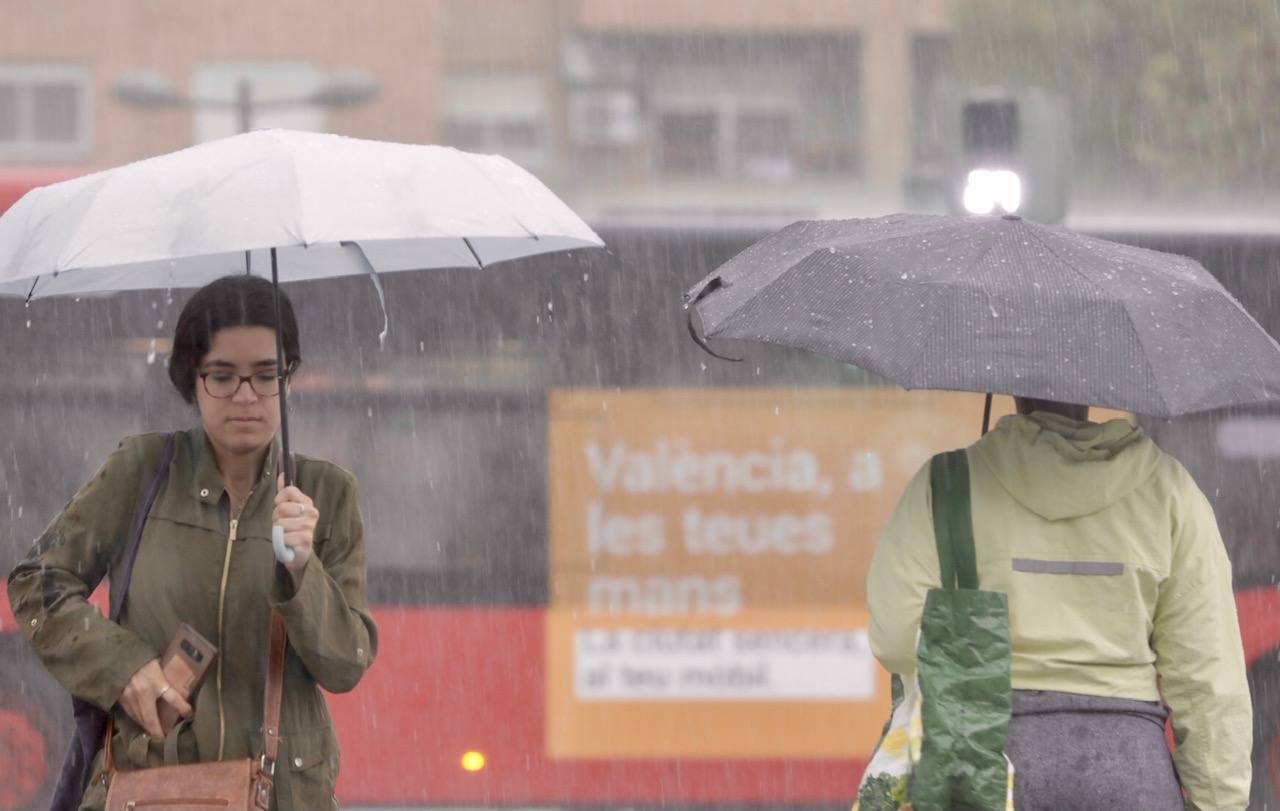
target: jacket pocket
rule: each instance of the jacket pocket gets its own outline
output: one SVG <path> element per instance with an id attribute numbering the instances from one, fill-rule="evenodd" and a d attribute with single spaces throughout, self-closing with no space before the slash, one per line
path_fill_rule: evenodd
<path id="1" fill-rule="evenodd" d="M 332 727 L 323 727 L 282 737 L 279 759 L 277 763 L 277 811 L 310 811 L 314 809 L 337 809 L 334 789 L 340 765 L 340 757 L 337 740 Z"/>

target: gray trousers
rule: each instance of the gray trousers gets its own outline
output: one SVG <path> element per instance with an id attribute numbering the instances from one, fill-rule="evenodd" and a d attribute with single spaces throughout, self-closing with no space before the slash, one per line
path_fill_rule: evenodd
<path id="1" fill-rule="evenodd" d="M 1017 811 L 1181 811 L 1185 806 L 1164 733 L 1167 710 L 1159 703 L 1045 691 L 1014 690 L 1013 709 L 1005 751 L 1015 769 L 1014 804 Z"/>

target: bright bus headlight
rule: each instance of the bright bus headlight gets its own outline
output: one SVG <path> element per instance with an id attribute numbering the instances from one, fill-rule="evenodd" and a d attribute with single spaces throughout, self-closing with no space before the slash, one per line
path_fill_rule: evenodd
<path id="1" fill-rule="evenodd" d="M 975 169 L 969 172 L 963 194 L 963 205 L 967 211 L 973 214 L 990 214 L 998 207 L 1005 213 L 1015 213 L 1022 203 L 1022 184 L 1018 175 L 1010 170 Z"/>

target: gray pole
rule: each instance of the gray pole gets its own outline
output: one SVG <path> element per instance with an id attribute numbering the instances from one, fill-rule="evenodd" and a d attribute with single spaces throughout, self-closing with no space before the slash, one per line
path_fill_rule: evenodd
<path id="1" fill-rule="evenodd" d="M 236 103 L 238 132 L 243 134 L 252 130 L 252 107 L 253 103 L 251 86 L 248 79 L 240 79 L 237 86 L 237 98 Z"/>

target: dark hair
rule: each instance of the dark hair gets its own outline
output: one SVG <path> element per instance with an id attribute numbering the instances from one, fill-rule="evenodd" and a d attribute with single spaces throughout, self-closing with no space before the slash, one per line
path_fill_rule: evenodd
<path id="1" fill-rule="evenodd" d="M 1088 421 L 1090 406 L 1081 404 L 1066 403 L 1044 399 L 1022 397 L 1014 396 L 1015 408 L 1018 414 L 1028 415 L 1036 411 L 1052 413 L 1080 421 Z"/>
<path id="2" fill-rule="evenodd" d="M 169 378 L 180 395 L 187 403 L 194 403 L 197 368 L 208 352 L 215 334 L 222 329 L 240 326 L 259 326 L 274 330 L 276 326 L 275 307 L 272 283 L 264 278 L 245 274 L 220 278 L 199 289 L 185 304 L 176 324 L 168 370 Z M 287 371 L 292 372 L 301 364 L 301 358 L 298 326 L 289 297 L 281 290 L 280 301 L 283 345 Z"/>

